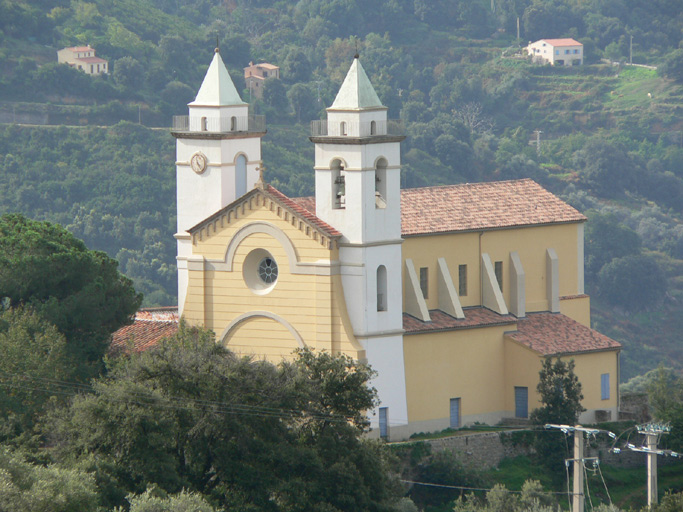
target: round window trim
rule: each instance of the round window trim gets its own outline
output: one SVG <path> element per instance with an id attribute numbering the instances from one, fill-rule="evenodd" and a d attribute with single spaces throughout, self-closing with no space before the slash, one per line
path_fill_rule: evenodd
<path id="1" fill-rule="evenodd" d="M 243 266 L 243 279 L 248 288 L 254 293 L 258 295 L 264 295 L 270 292 L 274 288 L 277 283 L 279 272 L 277 262 L 273 256 L 265 249 L 254 249 L 246 256 Z"/>

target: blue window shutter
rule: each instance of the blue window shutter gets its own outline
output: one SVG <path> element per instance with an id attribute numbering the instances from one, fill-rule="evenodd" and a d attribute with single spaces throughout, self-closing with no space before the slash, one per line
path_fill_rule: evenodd
<path id="1" fill-rule="evenodd" d="M 380 407 L 379 410 L 379 422 L 380 438 L 384 439 L 388 439 L 389 434 L 388 415 L 388 407 Z"/>
<path id="2" fill-rule="evenodd" d="M 601 399 L 606 400 L 610 399 L 610 384 L 609 373 L 601 374 Z"/>
<path id="3" fill-rule="evenodd" d="M 450 428 L 460 428 L 460 398 L 451 398 L 450 401 Z"/>
<path id="4" fill-rule="evenodd" d="M 515 397 L 515 417 L 520 418 L 528 418 L 528 387 L 514 387 Z"/>

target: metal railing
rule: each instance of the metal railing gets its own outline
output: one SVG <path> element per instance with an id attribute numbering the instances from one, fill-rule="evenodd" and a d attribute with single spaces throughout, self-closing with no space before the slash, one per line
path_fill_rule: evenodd
<path id="1" fill-rule="evenodd" d="M 405 127 L 403 121 L 399 119 L 397 120 L 375 121 L 353 122 L 339 122 L 331 123 L 327 120 L 315 120 L 311 122 L 311 136 L 328 136 L 341 137 L 345 136 L 354 137 L 360 137 L 383 136 L 387 135 L 394 136 L 400 136 L 405 135 Z"/>
<path id="2" fill-rule="evenodd" d="M 183 116 L 173 116 L 173 120 L 172 129 L 175 131 L 204 132 L 266 132 L 265 116 L 261 115 L 237 116 L 228 117 L 190 116 L 185 115 Z"/>

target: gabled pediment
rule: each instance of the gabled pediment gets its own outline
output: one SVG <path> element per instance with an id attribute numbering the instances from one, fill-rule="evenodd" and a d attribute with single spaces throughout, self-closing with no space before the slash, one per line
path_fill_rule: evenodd
<path id="1" fill-rule="evenodd" d="M 191 236 L 193 245 L 214 235 L 221 229 L 246 216 L 251 210 L 260 209 L 269 210 L 275 216 L 289 223 L 310 238 L 331 250 L 335 241 L 341 237 L 341 233 L 270 185 L 266 185 L 262 188 L 257 187 L 188 230 Z"/>

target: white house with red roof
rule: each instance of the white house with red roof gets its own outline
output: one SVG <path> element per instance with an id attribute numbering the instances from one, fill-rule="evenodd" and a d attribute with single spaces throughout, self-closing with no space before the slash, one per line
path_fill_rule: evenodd
<path id="1" fill-rule="evenodd" d="M 108 74 L 108 61 L 96 56 L 96 50 L 89 45 L 86 46 L 69 47 L 58 50 L 58 63 L 62 63 L 67 64 L 72 67 L 81 70 L 90 75 Z"/>
<path id="2" fill-rule="evenodd" d="M 173 330 L 179 318 L 214 331 L 217 342 L 238 353 L 277 362 L 292 358 L 299 347 L 347 355 L 370 364 L 378 372 L 373 382 L 382 403 L 370 414 L 374 434 L 400 440 L 415 432 L 455 428 L 478 422 L 495 424 L 508 418 L 525 419 L 540 403 L 536 387 L 544 357 L 572 359 L 584 393 L 582 423 L 617 418 L 620 344 L 590 328 L 590 300 L 584 290 L 584 225 L 586 217 L 530 179 L 400 190 L 402 123 L 390 119 L 356 55 L 325 120 L 312 122 L 310 139 L 316 149 L 311 179 L 315 179 L 315 197 L 289 198 L 266 182 L 259 141 L 265 132 L 264 120 L 250 117 L 217 51 L 195 100 L 189 104 L 189 117 L 174 119 L 178 196 L 178 312 L 141 312 L 133 325 L 116 333 L 115 345 L 131 350 L 149 347 Z"/>
<path id="3" fill-rule="evenodd" d="M 530 42 L 526 49 L 528 53 L 532 58 L 534 62 L 547 63 L 554 65 L 574 66 L 583 64 L 584 55 L 583 52 L 583 45 L 579 42 L 571 38 L 562 38 L 560 39 L 542 39 L 535 42 Z"/>

